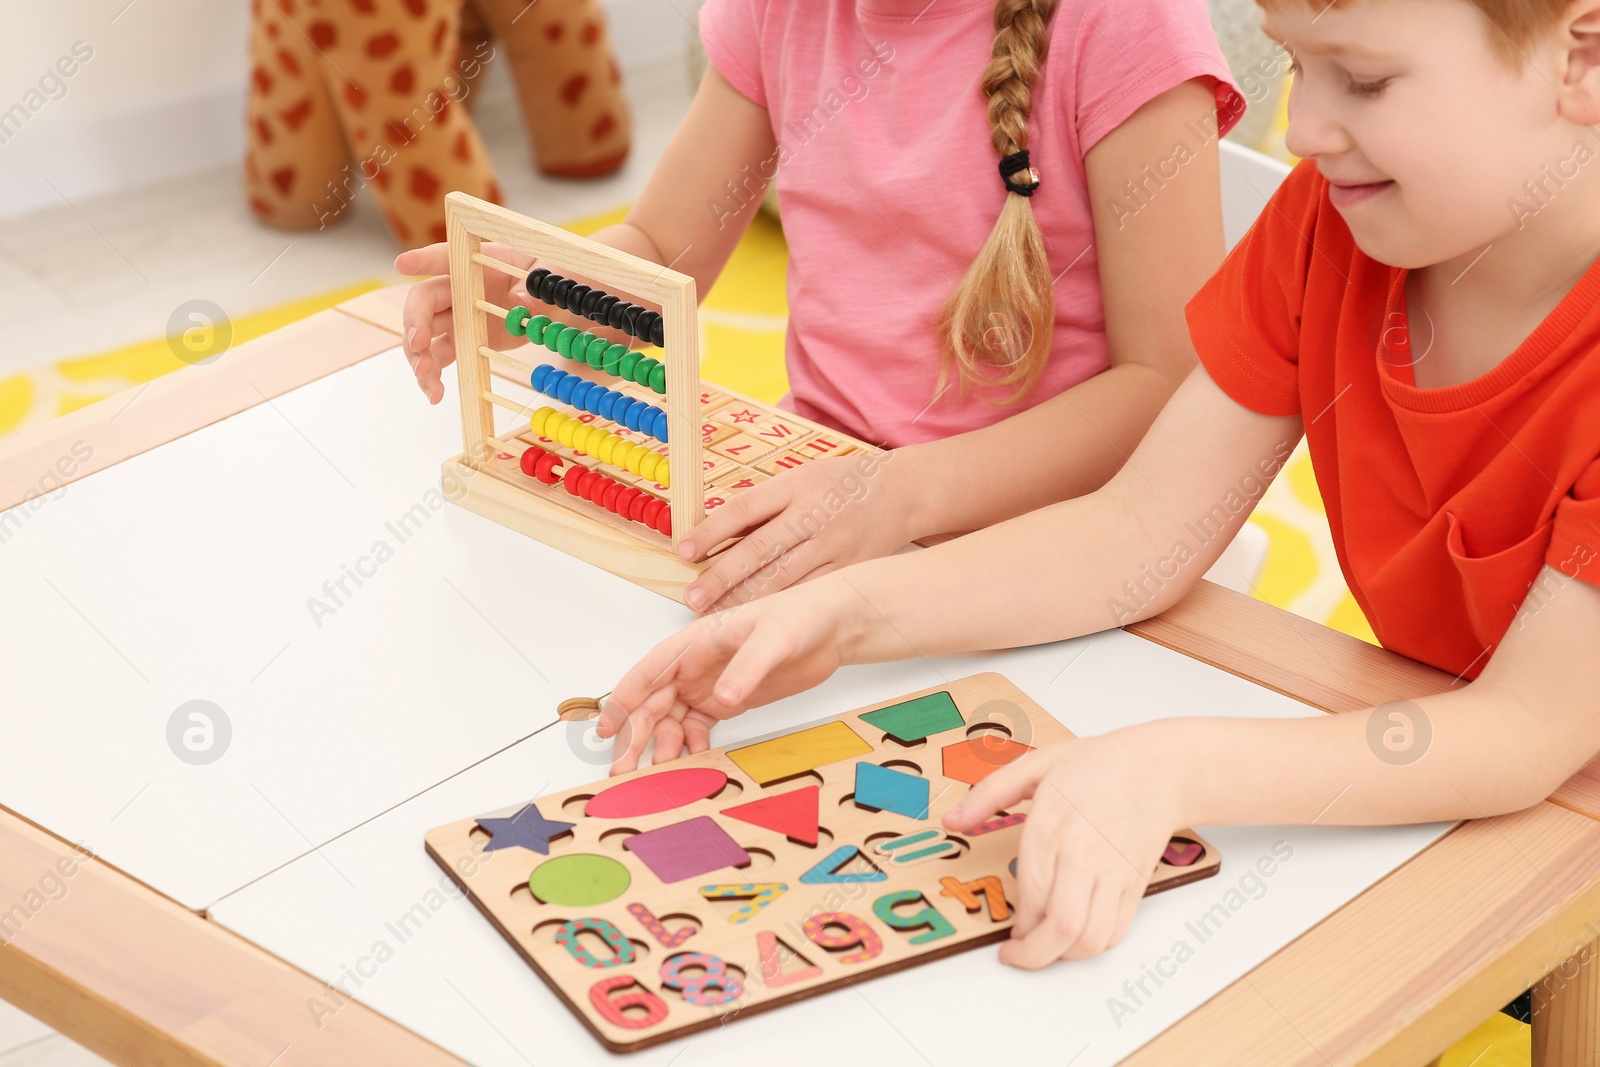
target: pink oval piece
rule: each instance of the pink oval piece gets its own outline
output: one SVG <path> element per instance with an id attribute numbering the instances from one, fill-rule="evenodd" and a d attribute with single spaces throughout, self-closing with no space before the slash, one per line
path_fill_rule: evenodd
<path id="1" fill-rule="evenodd" d="M 608 788 L 591 798 L 584 807 L 584 814 L 591 817 L 620 818 L 655 814 L 715 795 L 728 782 L 726 773 L 716 769 L 700 767 L 667 770 L 628 781 Z"/>

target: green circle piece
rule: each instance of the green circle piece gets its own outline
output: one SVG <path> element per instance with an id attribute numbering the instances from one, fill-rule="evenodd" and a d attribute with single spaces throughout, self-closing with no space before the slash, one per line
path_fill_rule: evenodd
<path id="1" fill-rule="evenodd" d="M 530 890 L 537 899 L 560 906 L 585 907 L 606 903 L 622 895 L 630 885 L 630 876 L 626 867 L 616 860 L 606 856 L 587 854 L 574 854 L 545 860 L 531 873 L 528 883 Z"/>

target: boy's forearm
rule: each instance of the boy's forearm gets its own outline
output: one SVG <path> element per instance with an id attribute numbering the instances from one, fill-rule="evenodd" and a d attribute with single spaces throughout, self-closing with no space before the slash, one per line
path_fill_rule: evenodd
<path id="1" fill-rule="evenodd" d="M 1365 710 L 1293 720 L 1265 720 L 1188 718 L 1148 723 L 1123 731 L 1155 772 L 1178 782 L 1187 825 L 1284 824 L 1391 825 L 1485 817 L 1523 809 L 1546 797 L 1563 778 L 1569 741 L 1526 706 L 1505 693 L 1476 684 L 1455 691 Z"/>
<path id="2" fill-rule="evenodd" d="M 1113 367 L 1048 400 L 990 426 L 950 438 L 897 449 L 890 474 L 911 490 L 903 495 L 914 504 L 907 518 L 913 540 L 938 534 L 969 532 L 1100 488 L 1121 468 L 1177 385 L 1144 365 L 1129 363 Z"/>
<path id="3" fill-rule="evenodd" d="M 1189 568 L 1137 605 L 1127 599 L 1124 579 L 1138 574 L 1142 564 L 1155 557 L 1156 538 L 1145 535 L 1114 492 L 1106 490 L 1030 513 L 922 551 L 866 561 L 817 580 L 828 584 L 840 625 L 842 652 L 847 662 L 869 662 L 1043 643 L 1107 629 L 1163 610 L 1186 592 L 1201 568 Z"/>

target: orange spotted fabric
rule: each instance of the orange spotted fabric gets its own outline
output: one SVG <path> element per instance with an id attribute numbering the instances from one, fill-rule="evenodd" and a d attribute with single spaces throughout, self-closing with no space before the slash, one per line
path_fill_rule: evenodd
<path id="1" fill-rule="evenodd" d="M 484 70 L 493 59 L 509 59 L 537 168 L 558 177 L 589 177 L 612 173 L 625 161 L 631 141 L 630 117 L 598 0 L 252 0 L 251 68 L 247 115 L 246 193 L 251 210 L 266 223 L 283 229 L 320 229 L 341 221 L 358 195 L 373 195 L 396 239 L 406 248 L 444 240 L 442 197 L 453 189 L 498 202 L 501 196 L 491 164 L 468 110 Z"/>

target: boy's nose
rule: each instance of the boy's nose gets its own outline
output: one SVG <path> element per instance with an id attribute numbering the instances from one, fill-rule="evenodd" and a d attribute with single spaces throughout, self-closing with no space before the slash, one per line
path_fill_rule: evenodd
<path id="1" fill-rule="evenodd" d="M 1316 158 L 1336 155 L 1352 148 L 1348 133 L 1337 120 L 1333 109 L 1326 105 L 1313 86 L 1306 83 L 1303 75 L 1298 75 L 1291 86 L 1288 101 L 1288 125 L 1285 136 L 1285 146 L 1290 153 L 1302 158 Z"/>

